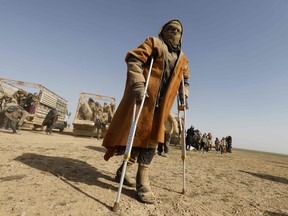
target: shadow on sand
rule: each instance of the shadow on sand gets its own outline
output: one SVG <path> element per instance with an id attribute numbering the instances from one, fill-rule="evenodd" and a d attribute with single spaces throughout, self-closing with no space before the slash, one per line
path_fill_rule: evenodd
<path id="1" fill-rule="evenodd" d="M 106 148 L 105 147 L 93 146 L 85 146 L 86 148 L 100 152 L 106 153 L 104 152 L 106 152 Z"/>
<path id="2" fill-rule="evenodd" d="M 288 214 L 284 213 L 270 212 L 272 211 L 265 211 L 264 216 L 288 216 Z"/>
<path id="3" fill-rule="evenodd" d="M 241 172 L 249 174 L 256 177 L 272 181 L 285 184 L 288 184 L 288 179 L 287 179 L 283 177 L 274 176 L 266 174 L 257 173 L 245 171 L 243 170 L 238 170 Z"/>
<path id="4" fill-rule="evenodd" d="M 105 203 L 90 195 L 83 191 L 79 188 L 74 185 L 69 181 L 77 182 L 81 182 L 88 185 L 94 185 L 103 188 L 108 188 L 117 192 L 119 187 L 100 181 L 99 179 L 103 178 L 107 180 L 115 182 L 114 178 L 112 178 L 104 171 L 100 171 L 83 161 L 69 158 L 52 156 L 41 155 L 32 153 L 26 153 L 13 159 L 31 167 L 37 169 L 41 171 L 48 172 L 59 178 L 64 182 L 76 190 L 80 192 L 90 198 L 100 203 L 106 207 L 111 210 L 111 206 L 109 206 Z M 135 189 L 128 189 L 123 187 L 122 193 L 130 197 L 135 198 Z"/>

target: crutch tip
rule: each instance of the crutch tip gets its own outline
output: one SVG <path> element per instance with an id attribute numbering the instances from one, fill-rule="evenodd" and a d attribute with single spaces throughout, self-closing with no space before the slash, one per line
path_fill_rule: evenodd
<path id="1" fill-rule="evenodd" d="M 182 192 L 183 196 L 185 193 L 185 189 L 183 189 Z"/>
<path id="2" fill-rule="evenodd" d="M 115 202 L 114 206 L 113 207 L 113 212 L 117 212 L 119 209 L 119 203 Z"/>

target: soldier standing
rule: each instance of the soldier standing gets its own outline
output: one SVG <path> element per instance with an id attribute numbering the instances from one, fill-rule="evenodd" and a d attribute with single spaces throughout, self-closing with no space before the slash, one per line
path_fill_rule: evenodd
<path id="1" fill-rule="evenodd" d="M 227 142 L 225 138 L 226 137 L 222 137 L 221 141 L 220 142 L 220 148 L 221 154 L 226 153 L 227 147 Z"/>
<path id="2" fill-rule="evenodd" d="M 163 149 L 164 151 L 164 152 L 163 156 L 166 157 L 168 156 L 169 147 L 172 134 L 179 134 L 178 122 L 177 121 L 173 114 L 174 113 L 170 113 L 167 118 L 165 122 L 165 132 L 164 143 L 161 143 L 159 142 L 157 150 L 158 155 L 162 155 Z"/>
<path id="3" fill-rule="evenodd" d="M 123 182 L 131 186 L 135 186 L 135 181 L 131 176 L 129 172 L 132 165 L 137 161 L 138 167 L 136 178 L 136 185 L 137 197 L 140 202 L 149 203 L 155 203 L 155 198 L 150 186 L 149 175 L 149 168 L 154 156 L 157 145 L 164 142 L 164 123 L 172 107 L 178 91 L 181 86 L 183 75 L 185 86 L 185 96 L 188 97 L 188 80 L 189 76 L 188 59 L 181 50 L 183 27 L 179 20 L 171 20 L 164 25 L 159 34 L 159 38 L 153 37 L 149 37 L 140 45 L 127 53 L 125 60 L 127 64 L 127 76 L 125 90 L 123 97 L 115 113 L 102 145 L 107 148 L 104 158 L 106 160 L 113 156 L 115 152 L 126 147 L 132 120 L 132 115 L 135 98 L 138 105 L 138 108 L 144 96 L 146 79 L 148 74 L 151 58 L 156 50 L 158 56 L 155 58 L 147 91 L 148 96 L 145 101 L 138 123 L 136 131 L 130 158 L 127 163 L 127 167 Z M 123 162 L 116 174 L 116 179 L 120 179 Z M 183 105 L 184 98 L 184 94 L 180 99 Z"/>
<path id="4" fill-rule="evenodd" d="M 11 126 L 9 121 L 9 125 L 8 122 L 9 120 L 6 115 L 6 111 L 8 108 L 9 107 L 14 106 L 18 106 L 16 99 L 11 95 L 9 95 L 6 93 L 2 93 L 0 98 L 1 102 L 0 122 L 0 126 L 1 128 L 5 128 L 7 129 Z M 12 111 L 11 107 L 10 110 Z"/>

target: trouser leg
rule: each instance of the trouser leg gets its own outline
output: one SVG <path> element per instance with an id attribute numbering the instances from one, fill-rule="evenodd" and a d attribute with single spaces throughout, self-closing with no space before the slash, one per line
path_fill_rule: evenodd
<path id="1" fill-rule="evenodd" d="M 138 153 L 137 163 L 140 164 L 150 165 L 150 164 L 152 161 L 154 157 L 155 153 L 155 148 L 133 148 L 137 155 L 137 151 Z"/>
<path id="2" fill-rule="evenodd" d="M 102 131 L 101 127 L 100 126 L 97 130 L 97 139 L 100 140 L 101 139 Z"/>
<path id="3" fill-rule="evenodd" d="M 13 132 L 13 133 L 17 133 L 16 129 L 17 125 L 17 122 L 16 122 L 9 120 L 9 123 L 11 128 Z"/>
<path id="4" fill-rule="evenodd" d="M 54 124 L 52 124 L 49 129 L 50 135 L 52 133 L 53 125 Z"/>
<path id="5" fill-rule="evenodd" d="M 9 128 L 8 123 L 8 119 L 4 114 L 2 126 L 1 127 L 5 129 L 6 129 L 8 125 Z"/>
<path id="6" fill-rule="evenodd" d="M 165 134 L 164 150 L 165 151 L 163 152 L 167 154 L 169 150 L 170 141 L 171 139 L 171 135 L 169 134 Z"/>
<path id="7" fill-rule="evenodd" d="M 163 151 L 163 148 L 164 144 L 163 143 L 159 143 L 157 149 L 158 156 L 159 155 L 161 155 Z"/>
<path id="8" fill-rule="evenodd" d="M 46 131 L 45 129 L 46 133 L 47 134 L 51 134 L 53 125 L 49 124 L 46 126 Z"/>

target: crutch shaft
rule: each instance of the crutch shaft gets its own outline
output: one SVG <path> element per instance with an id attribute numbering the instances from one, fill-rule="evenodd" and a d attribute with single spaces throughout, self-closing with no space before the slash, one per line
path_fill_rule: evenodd
<path id="1" fill-rule="evenodd" d="M 128 138 L 128 142 L 125 149 L 124 158 L 124 164 L 122 170 L 119 186 L 117 195 L 116 200 L 114 204 L 113 210 L 114 212 L 118 211 L 120 204 L 120 198 L 123 185 L 124 179 L 125 174 L 128 160 L 129 160 L 132 148 L 135 135 L 139 118 L 142 111 L 147 93 L 147 91 L 151 74 L 152 68 L 154 62 L 154 58 L 155 58 L 157 53 L 155 54 L 153 50 L 149 69 L 146 81 L 146 83 L 144 92 L 144 96 L 142 100 L 136 116 L 135 117 L 136 111 L 136 99 L 134 102 L 133 113 L 132 122 Z"/>

